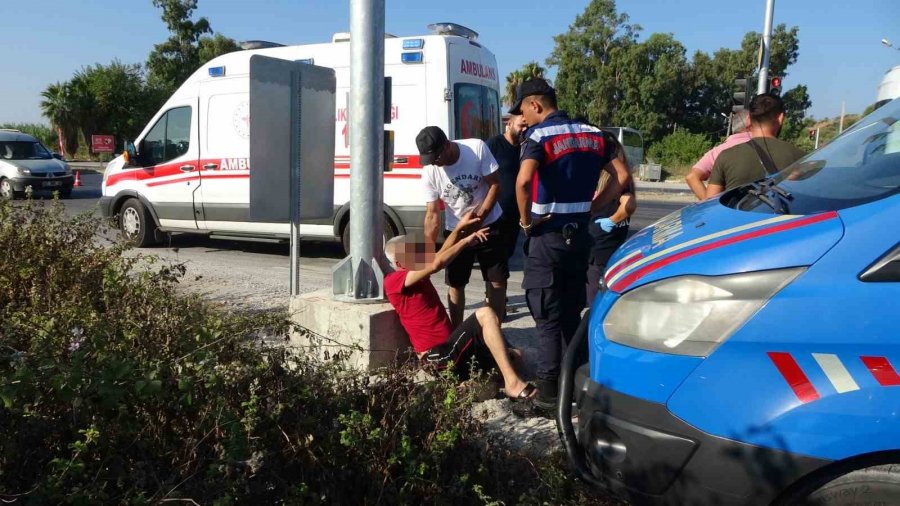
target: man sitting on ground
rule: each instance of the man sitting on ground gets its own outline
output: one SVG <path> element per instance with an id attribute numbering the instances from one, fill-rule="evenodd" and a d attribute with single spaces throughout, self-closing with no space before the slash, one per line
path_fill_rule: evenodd
<path id="1" fill-rule="evenodd" d="M 461 231 L 476 226 L 481 221 L 470 212 L 463 216 L 440 250 L 435 255 L 433 243 L 421 243 L 408 240 L 406 236 L 393 237 L 385 246 L 385 252 L 395 269 L 384 278 L 385 293 L 395 309 L 417 355 L 422 362 L 441 369 L 452 365 L 458 370 L 467 371 L 473 358 L 483 367 L 496 365 L 502 375 L 505 394 L 514 400 L 527 399 L 536 394 L 536 388 L 519 377 L 511 362 L 509 351 L 501 332 L 499 319 L 491 307 L 481 307 L 453 331 L 447 311 L 429 277 L 442 270 L 466 247 L 486 241 L 488 227 L 461 237 Z"/>

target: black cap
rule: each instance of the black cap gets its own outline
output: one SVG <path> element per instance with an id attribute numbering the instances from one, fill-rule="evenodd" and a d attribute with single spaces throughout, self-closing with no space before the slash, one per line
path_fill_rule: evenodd
<path id="1" fill-rule="evenodd" d="M 435 160 L 440 153 L 445 144 L 449 141 L 442 129 L 436 126 L 427 126 L 420 131 L 416 138 L 416 142 L 420 155 L 420 160 L 423 165 L 429 165 L 433 164 Z"/>
<path id="2" fill-rule="evenodd" d="M 508 113 L 512 115 L 522 115 L 521 107 L 522 102 L 526 97 L 538 95 L 551 95 L 555 97 L 556 93 L 553 87 L 545 80 L 541 78 L 532 78 L 521 83 L 517 90 L 516 101 Z"/>

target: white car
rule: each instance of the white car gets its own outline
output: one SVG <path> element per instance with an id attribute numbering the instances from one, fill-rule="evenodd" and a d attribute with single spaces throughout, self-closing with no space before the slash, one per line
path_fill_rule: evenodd
<path id="1" fill-rule="evenodd" d="M 16 130 L 0 129 L 0 198 L 10 200 L 23 195 L 29 186 L 34 191 L 58 191 L 61 198 L 66 198 L 70 196 L 74 183 L 74 177 L 71 170 L 58 154 L 52 153 L 34 137 Z"/>

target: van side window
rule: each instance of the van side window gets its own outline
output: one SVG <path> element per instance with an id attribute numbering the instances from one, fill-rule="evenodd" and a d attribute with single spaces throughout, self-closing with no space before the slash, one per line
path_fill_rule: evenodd
<path id="1" fill-rule="evenodd" d="M 190 143 L 191 107 L 186 106 L 172 109 L 166 112 L 151 129 L 142 141 L 141 160 L 145 166 L 155 166 L 170 161 L 187 153 Z"/>

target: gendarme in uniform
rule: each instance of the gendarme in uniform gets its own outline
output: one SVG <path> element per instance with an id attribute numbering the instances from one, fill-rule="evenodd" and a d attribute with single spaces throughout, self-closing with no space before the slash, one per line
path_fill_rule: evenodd
<path id="1" fill-rule="evenodd" d="M 522 228 L 529 234 L 523 281 L 528 306 L 538 329 L 538 357 L 537 370 L 539 394 L 535 402 L 542 408 L 549 409 L 555 401 L 562 349 L 575 333 L 585 301 L 585 286 L 590 244 L 588 229 L 591 205 L 601 172 L 616 154 L 616 145 L 607 141 L 600 129 L 570 119 L 566 113 L 556 110 L 555 91 L 542 79 L 533 79 L 523 83 L 519 90 L 517 102 L 509 114 L 523 114 L 531 126 L 525 133 L 521 156 L 521 168 L 517 186 L 520 213 L 530 204 L 530 215 L 520 215 Z M 530 177 L 530 195 L 524 190 Z M 537 117 L 543 119 L 534 125 Z"/>

